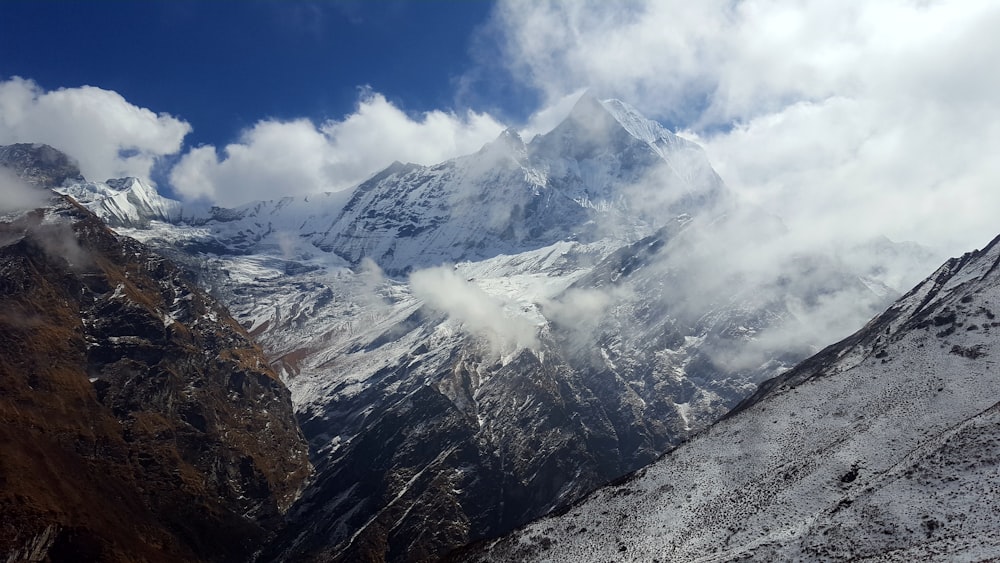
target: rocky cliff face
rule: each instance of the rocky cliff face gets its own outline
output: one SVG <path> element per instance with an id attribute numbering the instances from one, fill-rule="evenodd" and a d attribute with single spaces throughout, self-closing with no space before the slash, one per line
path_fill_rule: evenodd
<path id="1" fill-rule="evenodd" d="M 46 206 L 17 214 L 0 224 L 0 351 L 0 551 L 10 560 L 138 561 L 245 561 L 278 526 L 308 474 L 307 449 L 293 417 L 288 392 L 269 368 L 261 351 L 220 305 L 185 279 L 178 268 L 134 240 L 116 235 L 91 213 L 66 198 L 50 193 Z M 43 172 L 31 175 L 49 185 L 63 174 Z"/>
<path id="2" fill-rule="evenodd" d="M 766 383 L 727 417 L 626 480 L 599 490 L 559 516 L 542 519 L 503 539 L 455 556 L 464 561 L 651 561 L 659 560 L 762 561 L 924 561 L 993 560 L 1000 556 L 1000 534 L 995 507 L 987 500 L 995 497 L 1000 466 L 1000 405 L 997 401 L 999 338 L 1000 236 L 983 249 L 951 260 L 858 332 Z"/>

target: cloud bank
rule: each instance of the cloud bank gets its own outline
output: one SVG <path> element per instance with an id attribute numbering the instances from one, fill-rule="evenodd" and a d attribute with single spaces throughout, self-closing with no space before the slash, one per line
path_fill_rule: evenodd
<path id="1" fill-rule="evenodd" d="M 191 130 L 191 126 L 186 122 L 164 113 L 159 113 L 131 104 L 116 92 L 90 86 L 60 89 L 46 92 L 33 81 L 15 77 L 0 83 L 0 144 L 25 143 L 41 143 L 48 144 L 70 155 L 80 163 L 82 174 L 93 180 L 132 176 L 148 179 L 153 165 L 159 157 L 176 153 L 181 149 L 183 139 Z"/>
<path id="2" fill-rule="evenodd" d="M 638 0 L 628 3 L 503 1 L 497 6 L 491 34 L 500 38 L 509 74 L 541 92 L 552 104 L 582 86 L 621 98 L 676 127 L 705 146 L 712 161 L 727 183 L 746 198 L 783 216 L 792 229 L 824 239 L 884 233 L 892 237 L 942 245 L 952 254 L 986 243 L 997 232 L 991 211 L 1000 208 L 1000 164 L 994 155 L 1000 153 L 1000 76 L 992 70 L 1000 56 L 1000 4 L 986 0 L 879 0 L 870 2 L 731 0 Z"/>
<path id="3" fill-rule="evenodd" d="M 318 124 L 306 118 L 284 121 L 264 119 L 241 133 L 237 141 L 220 149 L 208 144 L 186 150 L 169 174 L 175 193 L 188 200 L 201 199 L 227 207 L 257 200 L 347 189 L 396 160 L 424 164 L 432 164 L 477 150 L 497 137 L 505 127 L 488 114 L 469 111 L 462 115 L 437 109 L 412 118 L 377 92 L 363 92 L 355 111 L 338 120 L 331 120 Z M 185 136 L 193 130 L 190 124 L 171 115 L 136 106 L 114 91 L 88 86 L 46 91 L 33 81 L 16 77 L 0 82 L 0 145 L 21 142 L 49 144 L 79 161 L 83 175 L 94 181 L 133 175 L 148 181 L 154 164 L 162 157 L 181 154 Z"/>
<path id="4" fill-rule="evenodd" d="M 171 172 L 171 183 L 178 192 L 188 198 L 204 198 L 228 207 L 255 200 L 346 189 L 395 161 L 432 164 L 477 150 L 500 134 L 504 127 L 489 115 L 470 111 L 463 115 L 435 110 L 413 118 L 391 103 L 382 94 L 366 92 L 354 112 L 341 120 L 331 120 L 318 125 L 307 119 L 288 121 L 263 120 L 244 132 L 238 141 L 219 150 L 213 146 L 203 146 L 190 150 Z"/>

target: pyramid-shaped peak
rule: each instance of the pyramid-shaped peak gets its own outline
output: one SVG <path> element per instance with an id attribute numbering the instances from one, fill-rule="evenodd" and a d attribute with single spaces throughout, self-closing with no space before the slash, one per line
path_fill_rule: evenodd
<path id="1" fill-rule="evenodd" d="M 601 145 L 610 148 L 615 146 L 619 150 L 632 143 L 637 142 L 647 145 L 655 152 L 664 157 L 666 147 L 679 146 L 688 144 L 671 133 L 659 123 L 644 116 L 632 106 L 615 98 L 600 100 L 591 90 L 587 90 L 579 98 L 563 122 L 547 134 L 537 137 L 531 144 L 537 148 L 547 147 L 560 150 L 571 147 L 589 147 Z"/>
<path id="2" fill-rule="evenodd" d="M 602 107 L 624 128 L 633 136 L 648 143 L 655 143 L 658 139 L 671 139 L 674 135 L 664 128 L 659 122 L 647 118 L 632 106 L 618 99 L 611 98 L 601 102 Z"/>
<path id="3" fill-rule="evenodd" d="M 526 147 L 519 133 L 514 128 L 508 128 L 501 132 L 495 140 L 485 145 L 480 152 L 481 154 L 503 152 L 518 157 L 526 155 Z"/>
<path id="4" fill-rule="evenodd" d="M 610 112 L 603 102 L 590 90 L 586 90 L 576 102 L 564 121 L 564 122 L 575 123 L 595 127 L 605 127 L 614 123 L 613 120 L 614 115 Z"/>
<path id="5" fill-rule="evenodd" d="M 113 189 L 121 191 L 122 190 L 142 188 L 142 183 L 138 178 L 129 176 L 127 177 L 107 179 L 106 184 Z"/>

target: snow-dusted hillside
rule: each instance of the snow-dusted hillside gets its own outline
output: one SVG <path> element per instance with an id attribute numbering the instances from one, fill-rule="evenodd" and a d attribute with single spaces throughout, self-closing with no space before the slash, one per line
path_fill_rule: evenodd
<path id="1" fill-rule="evenodd" d="M 1000 341 L 1000 236 L 984 249 L 952 260 L 856 334 L 766 384 L 734 413 L 620 484 L 599 490 L 564 514 L 540 520 L 462 559 L 490 561 L 792 561 L 858 560 L 873 561 L 976 561 L 1000 558 L 1000 522 L 994 503 L 1000 484 L 1000 404 L 998 400 Z"/>

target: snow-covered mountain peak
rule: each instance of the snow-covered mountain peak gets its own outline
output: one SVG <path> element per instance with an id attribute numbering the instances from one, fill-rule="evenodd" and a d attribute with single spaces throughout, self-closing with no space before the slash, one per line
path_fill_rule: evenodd
<path id="1" fill-rule="evenodd" d="M 629 104 L 614 98 L 600 100 L 591 93 L 587 91 L 577 102 L 564 121 L 550 132 L 535 139 L 532 143 L 542 147 L 553 145 L 564 154 L 577 152 L 581 149 L 586 153 L 594 149 L 615 150 L 620 151 L 637 142 L 645 144 L 661 157 L 667 159 L 672 148 L 698 148 L 694 144 L 676 136 L 656 121 L 646 117 Z"/>
<path id="2" fill-rule="evenodd" d="M 534 153 L 548 157 L 558 157 L 586 158 L 597 154 L 612 152 L 619 152 L 628 146 L 635 137 L 620 124 L 611 111 L 599 100 L 588 92 L 579 99 L 565 119 L 552 130 L 533 139 L 531 145 Z"/>
<path id="3" fill-rule="evenodd" d="M 481 149 L 480 154 L 505 154 L 510 156 L 519 162 L 523 162 L 527 155 L 527 148 L 523 140 L 518 132 L 512 128 L 508 128 L 502 132 L 495 140 L 487 144 Z"/>
<path id="4" fill-rule="evenodd" d="M 692 144 L 677 138 L 654 121 L 647 120 L 621 101 L 601 102 L 589 94 L 582 97 L 560 126 L 526 144 L 511 128 L 477 152 L 431 166 L 393 165 L 359 185 L 332 225 L 310 240 L 321 250 L 333 252 L 357 265 L 363 258 L 370 258 L 392 276 L 424 267 L 522 252 L 567 240 L 590 242 L 606 237 L 629 243 L 656 230 L 665 218 L 685 213 L 694 216 L 711 211 L 725 194 L 725 188 L 701 151 Z"/>
<path id="5" fill-rule="evenodd" d="M 99 182 L 84 182 L 66 185 L 56 191 L 71 196 L 98 216 L 111 227 L 140 227 L 148 225 L 150 221 L 175 222 L 181 220 L 183 207 L 181 202 L 161 196 L 153 185 L 133 176 Z"/>
<path id="6" fill-rule="evenodd" d="M 117 191 L 129 190 L 159 196 L 158 192 L 153 186 L 143 183 L 138 177 L 128 177 L 109 179 L 104 182 L 107 186 Z"/>
<path id="7" fill-rule="evenodd" d="M 633 107 L 618 99 L 608 99 L 601 102 L 604 109 L 627 131 L 633 136 L 649 144 L 653 144 L 662 139 L 668 139 L 674 136 L 660 124 L 643 116 Z"/>

